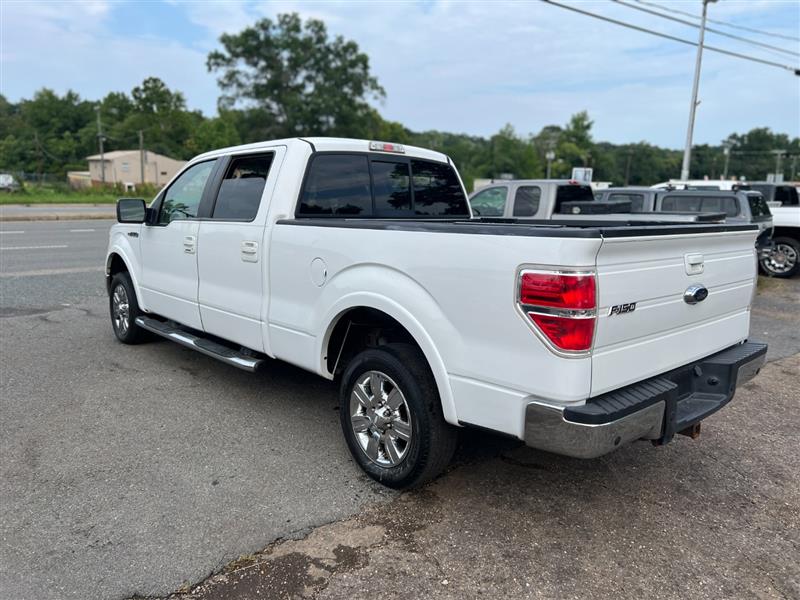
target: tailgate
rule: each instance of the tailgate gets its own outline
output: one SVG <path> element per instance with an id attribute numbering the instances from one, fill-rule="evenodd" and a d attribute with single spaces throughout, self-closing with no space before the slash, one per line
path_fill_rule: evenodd
<path id="1" fill-rule="evenodd" d="M 756 269 L 754 243 L 758 231 L 751 227 L 745 230 L 696 232 L 671 235 L 635 237 L 605 237 L 596 259 L 598 282 L 598 317 L 592 364 L 592 396 L 662 373 L 722 350 L 747 338 L 749 329 L 749 309 L 755 285 Z M 687 290 L 694 285 L 704 286 L 709 293 L 705 299 L 692 303 L 683 300 Z M 702 290 L 694 299 L 702 297 Z"/>

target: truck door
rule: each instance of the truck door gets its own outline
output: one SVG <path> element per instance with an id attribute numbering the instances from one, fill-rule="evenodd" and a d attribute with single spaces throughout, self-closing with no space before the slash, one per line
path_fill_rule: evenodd
<path id="1" fill-rule="evenodd" d="M 284 151 L 282 147 L 266 151 L 230 156 L 220 168 L 225 174 L 217 179 L 215 196 L 209 211 L 210 217 L 200 222 L 198 256 L 199 279 L 198 296 L 200 313 L 204 331 L 258 351 L 265 349 L 262 331 L 268 304 L 268 256 L 268 236 L 265 232 L 271 197 Z"/>
<path id="2" fill-rule="evenodd" d="M 159 212 L 153 223 L 141 228 L 140 244 L 142 260 L 142 271 L 140 285 L 145 307 L 151 312 L 197 329 L 202 329 L 197 301 L 197 280 L 198 276 L 197 257 L 199 222 L 197 218 L 200 205 L 217 159 L 195 163 L 178 176 L 162 194 L 159 202 L 154 206 Z"/>

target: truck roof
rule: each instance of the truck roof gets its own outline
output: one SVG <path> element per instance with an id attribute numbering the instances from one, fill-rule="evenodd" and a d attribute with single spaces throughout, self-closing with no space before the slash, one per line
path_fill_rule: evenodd
<path id="1" fill-rule="evenodd" d="M 374 152 L 381 155 L 383 152 L 369 149 L 372 140 L 326 137 L 296 137 L 274 140 L 269 140 L 217 149 L 204 153 L 193 158 L 192 161 L 227 154 L 258 151 L 277 146 L 285 146 L 310 145 L 316 152 Z M 441 162 L 450 162 L 448 156 L 442 153 L 427 149 L 403 144 L 391 143 L 396 147 L 402 148 L 402 152 L 386 152 L 386 154 L 419 158 Z"/>

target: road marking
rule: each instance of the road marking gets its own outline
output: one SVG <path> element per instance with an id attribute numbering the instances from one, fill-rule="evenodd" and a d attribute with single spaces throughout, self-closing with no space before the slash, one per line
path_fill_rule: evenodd
<path id="1" fill-rule="evenodd" d="M 93 229 L 71 229 L 68 231 L 75 233 L 94 232 L 97 230 Z"/>
<path id="2" fill-rule="evenodd" d="M 25 232 L 26 231 L 18 230 L 14 230 L 12 231 L 0 231 L 0 234 L 24 234 Z"/>
<path id="3" fill-rule="evenodd" d="M 68 245 L 42 245 L 40 246 L 14 246 L 0 247 L 0 251 L 28 250 L 43 249 L 59 249 L 68 248 Z"/>
<path id="4" fill-rule="evenodd" d="M 23 271 L 19 272 L 0 273 L 0 278 L 17 277 L 48 276 L 53 275 L 76 273 L 81 273 L 100 272 L 105 270 L 104 267 L 75 267 L 71 268 L 53 269 Z"/>

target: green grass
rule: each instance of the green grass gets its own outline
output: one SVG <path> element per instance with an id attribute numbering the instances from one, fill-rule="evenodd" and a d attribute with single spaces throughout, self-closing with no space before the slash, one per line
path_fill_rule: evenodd
<path id="1" fill-rule="evenodd" d="M 75 190 L 64 184 L 34 184 L 26 183 L 22 189 L 13 193 L 0 193 L 0 205 L 15 204 L 29 205 L 42 204 L 114 204 L 119 197 L 141 197 L 148 201 L 153 198 L 157 190 L 152 186 L 147 186 L 135 192 L 125 192 L 121 187 L 93 188 L 82 190 Z"/>

